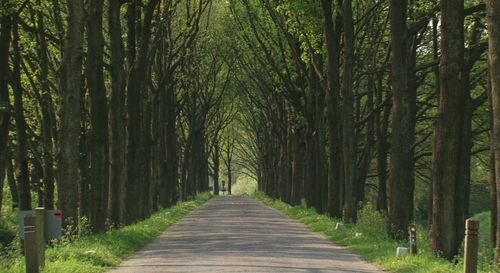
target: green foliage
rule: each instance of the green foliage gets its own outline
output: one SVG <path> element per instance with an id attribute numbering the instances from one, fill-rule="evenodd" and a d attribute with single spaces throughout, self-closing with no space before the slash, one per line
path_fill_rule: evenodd
<path id="1" fill-rule="evenodd" d="M 4 248 L 8 248 L 15 239 L 17 234 L 18 212 L 17 210 L 12 209 L 12 199 L 10 194 L 9 194 L 7 185 L 4 185 L 4 193 L 2 205 L 2 210 L 0 213 L 0 253 L 5 251 Z"/>
<path id="2" fill-rule="evenodd" d="M 257 181 L 254 181 L 256 180 L 245 175 L 241 175 L 238 179 L 236 183 L 232 188 L 232 194 L 237 195 L 250 195 L 254 194 L 257 190 Z"/>
<path id="3" fill-rule="evenodd" d="M 462 272 L 463 263 L 461 259 L 457 259 L 456 265 L 433 255 L 430 251 L 430 233 L 422 227 L 417 227 L 418 233 L 419 254 L 414 256 L 396 257 L 395 253 L 398 246 L 406 246 L 407 242 L 398 242 L 387 237 L 386 217 L 378 212 L 370 205 L 365 205 L 360 211 L 357 225 L 347 225 L 343 230 L 335 230 L 335 225 L 341 221 L 319 214 L 313 209 L 300 206 L 293 207 L 280 201 L 273 200 L 262 193 L 256 193 L 253 197 L 266 204 L 279 210 L 290 217 L 303 223 L 311 230 L 323 234 L 336 243 L 346 247 L 382 268 L 391 272 L 412 273 L 457 273 Z M 487 246 L 486 237 L 481 237 L 478 272 L 495 272 L 491 264 L 491 253 Z M 481 233 L 489 225 L 487 213 L 476 216 L 484 222 L 481 226 Z M 362 233 L 362 237 L 355 237 L 356 233 Z"/>
<path id="4" fill-rule="evenodd" d="M 154 214 L 151 218 L 135 224 L 118 229 L 114 229 L 104 233 L 88 236 L 84 236 L 74 240 L 68 240 L 67 237 L 57 243 L 46 251 L 46 267 L 43 272 L 50 273 L 70 272 L 79 273 L 89 273 L 104 272 L 117 265 L 126 257 L 152 241 L 167 228 L 196 208 L 203 204 L 211 198 L 211 194 L 205 193 L 197 196 L 196 200 L 179 203 L 172 208 L 166 209 Z M 17 253 L 10 253 L 12 254 L 0 257 L 0 273 L 15 272 L 24 272 L 24 261 L 22 256 Z"/>
<path id="5" fill-rule="evenodd" d="M 379 212 L 375 209 L 371 203 L 368 203 L 362 207 L 358 213 L 358 220 L 357 225 L 362 232 L 363 233 L 377 238 L 384 239 L 387 237 L 387 217 L 383 214 Z"/>

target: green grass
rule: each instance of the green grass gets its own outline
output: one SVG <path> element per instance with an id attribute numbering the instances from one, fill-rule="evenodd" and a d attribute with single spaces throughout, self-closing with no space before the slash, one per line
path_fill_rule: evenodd
<path id="1" fill-rule="evenodd" d="M 374 263 L 383 269 L 391 272 L 414 273 L 428 273 L 432 272 L 441 273 L 446 273 L 450 272 L 457 273 L 463 271 L 463 264 L 461 259 L 457 259 L 456 265 L 447 261 L 437 257 L 430 252 L 430 234 L 421 227 L 418 228 L 418 234 L 419 254 L 414 256 L 396 257 L 395 253 L 398 246 L 408 247 L 408 243 L 404 242 L 399 242 L 388 238 L 387 233 L 385 216 L 379 213 L 371 205 L 366 205 L 359 213 L 358 223 L 355 225 L 346 225 L 344 229 L 339 230 L 335 230 L 335 225 L 341 221 L 317 213 L 314 209 L 298 206 L 294 207 L 280 201 L 272 199 L 261 193 L 257 193 L 253 197 L 268 205 L 277 209 L 290 217 L 303 223 L 312 231 L 321 233 L 337 244 L 345 246 L 352 251 L 360 255 L 365 259 Z M 491 247 L 487 246 L 487 239 L 482 239 L 480 248 L 479 267 L 478 265 L 479 272 L 495 272 L 491 266 L 492 258 L 490 251 Z M 362 237 L 356 237 L 355 233 L 362 233 Z M 483 220 L 488 217 L 483 215 L 478 216 Z M 482 223 L 482 227 L 487 227 L 487 223 Z"/>
<path id="2" fill-rule="evenodd" d="M 148 219 L 126 227 L 111 230 L 105 233 L 88 236 L 77 239 L 73 241 L 63 241 L 46 251 L 46 266 L 43 272 L 50 273 L 72 272 L 73 273 L 91 273 L 104 272 L 119 264 L 125 258 L 142 247 L 149 243 L 170 226 L 196 208 L 197 208 L 211 198 L 211 194 L 200 194 L 194 201 L 181 202 L 173 207 L 156 213 Z M 23 257 L 15 252 L 7 256 L 0 257 L 0 273 L 15 272 L 25 272 Z"/>

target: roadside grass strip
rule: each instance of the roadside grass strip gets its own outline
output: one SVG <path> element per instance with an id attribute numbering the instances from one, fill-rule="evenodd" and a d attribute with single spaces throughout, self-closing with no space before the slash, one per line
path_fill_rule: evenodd
<path id="1" fill-rule="evenodd" d="M 418 254 L 396 257 L 396 247 L 409 247 L 409 242 L 399 242 L 388 237 L 386 216 L 376 211 L 371 205 L 365 205 L 359 212 L 356 225 L 346 224 L 340 229 L 336 229 L 337 223 L 343 223 L 339 220 L 331 218 L 325 215 L 319 214 L 313 209 L 302 206 L 292 206 L 278 200 L 274 200 L 262 193 L 257 193 L 252 196 L 267 205 L 304 224 L 312 231 L 322 234 L 335 243 L 345 247 L 384 270 L 391 272 L 412 273 L 428 273 L 432 272 L 439 273 L 463 273 L 463 258 L 458 258 L 452 263 L 435 255 L 431 251 L 431 238 L 429 232 L 422 227 L 417 227 Z M 496 272 L 492 264 L 492 253 L 484 243 L 480 246 L 478 272 Z"/>
<path id="2" fill-rule="evenodd" d="M 59 273 L 63 272 L 80 273 L 90 273 L 105 272 L 120 264 L 125 258 L 143 247 L 152 241 L 169 227 L 195 209 L 199 207 L 210 199 L 211 195 L 207 193 L 199 194 L 193 201 L 181 202 L 170 208 L 159 211 L 146 220 L 124 227 L 110 230 L 104 233 L 80 237 L 73 240 L 67 240 L 63 239 L 51 247 L 46 250 L 46 265 L 43 271 L 45 273 Z M 0 273 L 25 273 L 24 257 L 20 255 L 19 251 L 14 251 L 0 258 Z"/>

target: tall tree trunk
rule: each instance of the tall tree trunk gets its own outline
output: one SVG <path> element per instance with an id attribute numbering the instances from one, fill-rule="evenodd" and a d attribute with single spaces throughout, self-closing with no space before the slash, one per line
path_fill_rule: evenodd
<path id="1" fill-rule="evenodd" d="M 7 108 L 10 108 L 10 97 L 8 92 L 9 72 L 9 53 L 11 37 L 12 21 L 9 15 L 4 14 L 0 14 L 0 102 L 6 104 Z M 6 168 L 6 163 L 8 159 L 7 151 L 10 121 L 10 109 L 6 111 L 0 111 L 0 174 L 4 172 Z"/>
<path id="2" fill-rule="evenodd" d="M 123 223 L 123 218 L 125 203 L 125 183 L 127 179 L 126 150 L 126 137 L 125 86 L 125 75 L 124 52 L 121 27 L 120 10 L 120 0 L 109 0 L 108 7 L 108 16 L 109 18 L 108 25 L 110 37 L 111 71 L 111 96 L 109 117 L 110 121 L 110 161 L 109 184 L 108 215 L 111 223 Z"/>
<path id="3" fill-rule="evenodd" d="M 103 26 L 103 0 L 90 0 L 89 5 L 87 32 L 88 38 L 87 77 L 87 81 L 91 102 L 91 127 L 89 139 L 90 143 L 90 159 L 91 163 L 90 174 L 91 194 L 92 198 L 90 224 L 94 232 L 99 232 L 104 230 L 106 225 L 108 200 L 109 180 L 109 159 L 108 118 L 108 110 L 104 77 L 103 65 L 104 41 L 102 30 Z"/>
<path id="4" fill-rule="evenodd" d="M 176 110 L 176 91 L 172 83 L 167 90 L 167 101 L 166 105 L 167 109 L 163 110 L 167 112 L 166 134 L 166 170 L 167 176 L 162 178 L 166 180 L 169 199 L 167 203 L 169 206 L 175 204 L 178 200 L 178 185 L 179 181 L 178 168 L 178 158 L 176 124 L 176 117 L 177 119 Z"/>
<path id="5" fill-rule="evenodd" d="M 160 162 L 159 203 L 164 208 L 169 207 L 177 201 L 178 170 L 177 151 L 176 118 L 176 110 L 175 91 L 170 72 L 163 72 L 168 75 L 164 80 L 164 90 L 161 90 L 159 96 L 159 116 L 160 123 L 159 127 L 160 133 L 160 147 L 161 154 L 158 156 L 161 158 Z"/>
<path id="6" fill-rule="evenodd" d="M 497 197 L 498 193 L 496 183 L 496 179 L 495 152 L 495 148 L 496 142 L 494 136 L 493 112 L 491 82 L 491 75 L 489 76 L 490 82 L 488 90 L 488 99 L 490 114 L 489 118 L 490 128 L 490 163 L 490 195 L 491 199 L 490 214 L 490 239 L 491 247 L 496 248 L 497 238 L 498 218 Z"/>
<path id="7" fill-rule="evenodd" d="M 140 158 L 140 165 L 141 173 L 140 178 L 142 207 L 141 214 L 141 219 L 147 219 L 151 214 L 151 197 L 150 193 L 151 187 L 151 147 L 152 143 L 151 138 L 151 116 L 152 106 L 150 98 L 152 96 L 151 92 L 145 92 L 143 102 L 143 106 L 144 112 L 142 115 L 142 126 Z"/>
<path id="8" fill-rule="evenodd" d="M 48 47 L 46 37 L 42 34 L 45 30 L 44 15 L 42 11 L 37 11 L 39 49 L 40 67 L 40 81 L 42 96 L 41 106 L 42 118 L 42 124 L 43 156 L 43 181 L 44 189 L 43 206 L 49 210 L 54 209 L 54 192 L 55 188 L 53 148 L 54 148 L 54 138 L 53 134 L 56 124 L 53 104 L 49 79 L 49 68 Z M 41 4 L 40 0 L 38 0 L 38 4 Z"/>
<path id="9" fill-rule="evenodd" d="M 373 156 L 371 155 L 374 149 L 375 143 L 374 135 L 375 137 L 375 115 L 371 115 L 371 117 L 367 119 L 366 138 L 365 146 L 364 146 L 362 159 L 359 168 L 357 180 L 356 185 L 356 203 L 365 202 L 365 192 L 366 182 L 369 172 Z M 368 96 L 366 104 L 368 114 L 374 112 L 374 96 L 376 91 L 375 82 L 373 75 L 370 75 L 368 79 Z"/>
<path id="10" fill-rule="evenodd" d="M 215 195 L 219 195 L 219 179 L 220 159 L 220 148 L 218 136 L 216 136 L 214 141 L 213 154 L 213 178 L 214 182 L 213 193 Z"/>
<path id="11" fill-rule="evenodd" d="M 389 144 L 387 142 L 388 135 L 389 119 L 391 111 L 391 104 L 387 103 L 379 112 L 376 116 L 377 153 L 377 176 L 378 180 L 377 199 L 377 210 L 384 213 L 388 212 L 387 193 L 387 157 L 389 148 Z M 376 101 L 376 105 L 380 105 L 383 100 L 383 73 L 378 74 L 378 83 Z"/>
<path id="12" fill-rule="evenodd" d="M 304 153 L 305 149 L 304 136 L 304 128 L 296 128 L 293 137 L 293 152 L 292 175 L 291 204 L 294 205 L 298 205 L 301 203 L 301 199 L 303 195 L 303 191 L 302 187 L 304 178 Z"/>
<path id="13" fill-rule="evenodd" d="M 494 165 L 497 195 L 496 198 L 497 212 L 500 211 L 500 194 L 498 194 L 500 187 L 500 108 L 500 2 L 493 0 L 487 0 L 488 10 L 488 23 L 489 45 L 489 57 L 491 86 L 491 95 L 493 115 L 493 140 L 495 144 L 494 151 Z M 497 266 L 500 265 L 500 218 L 497 217 L 496 229 L 496 262 Z"/>
<path id="14" fill-rule="evenodd" d="M 440 59 L 439 52 L 439 45 L 440 47 L 439 40 L 439 18 L 437 15 L 433 17 L 432 23 L 432 27 L 433 53 L 433 60 L 439 64 Z M 440 69 L 439 65 L 434 67 L 433 72 L 435 80 L 435 95 L 436 93 L 438 104 L 440 95 L 439 97 L 441 87 L 440 86 Z M 430 207 L 428 215 L 428 226 L 430 227 L 432 226 L 433 212 L 433 200 L 432 196 L 433 192 L 433 183 L 431 183 L 430 196 Z"/>
<path id="15" fill-rule="evenodd" d="M 496 174 L 495 157 L 495 146 L 496 144 L 494 136 L 494 121 L 493 123 L 494 116 L 493 112 L 492 89 L 491 91 L 492 84 L 491 73 L 490 71 L 489 78 L 487 94 L 488 98 L 489 119 L 490 130 L 489 134 L 490 146 L 490 158 L 489 162 L 490 168 L 490 199 L 491 197 L 490 206 L 490 243 L 492 248 L 496 248 L 497 238 L 498 219 L 497 198 Z"/>
<path id="16" fill-rule="evenodd" d="M 227 143 L 226 152 L 226 159 L 225 163 L 227 171 L 228 195 L 229 195 L 233 194 L 232 193 L 233 173 L 232 172 L 232 163 L 235 140 L 233 135 L 230 136 L 228 136 L 229 139 Z"/>
<path id="17" fill-rule="evenodd" d="M 433 251 L 450 260 L 457 254 L 464 234 L 460 232 L 464 225 L 464 214 L 459 203 L 460 177 L 460 163 L 462 159 L 462 147 L 463 143 L 462 134 L 464 123 L 464 94 L 462 77 L 464 62 L 464 19 L 463 14 L 464 0 L 441 0 L 441 7 L 441 47 L 440 84 L 441 88 L 437 123 L 435 135 L 435 146 L 433 156 L 433 210 L 432 243 Z"/>
<path id="18" fill-rule="evenodd" d="M 328 56 L 328 91 L 326 95 L 327 115 L 327 127 L 329 132 L 328 137 L 329 149 L 328 154 L 329 158 L 328 165 L 329 202 L 328 211 L 330 215 L 339 218 L 342 216 L 342 211 L 343 205 L 341 201 L 341 178 L 339 171 L 341 168 L 341 152 L 340 148 L 341 144 L 340 121 L 339 99 L 340 89 L 340 47 L 342 23 L 342 17 L 339 13 L 335 15 L 336 21 L 333 21 L 332 6 L 334 1 L 330 0 L 322 0 L 321 2 L 323 15 L 325 36 Z M 337 0 L 336 4 L 339 8 L 342 4 L 342 0 Z"/>
<path id="19" fill-rule="evenodd" d="M 343 5 L 342 9 L 343 13 L 344 37 L 344 67 L 342 92 L 343 98 L 342 111 L 343 115 L 342 119 L 343 143 L 343 157 L 345 189 L 344 211 L 343 218 L 346 223 L 355 222 L 357 218 L 357 207 L 354 189 L 357 178 L 356 170 L 357 154 L 355 135 L 353 102 L 354 98 L 352 83 L 353 79 L 354 59 L 354 24 L 352 10 L 352 5 L 351 1 L 343 1 Z"/>
<path id="20" fill-rule="evenodd" d="M 390 235 L 394 238 L 402 240 L 406 238 L 409 224 L 411 220 L 413 205 L 414 173 L 414 159 L 413 152 L 415 120 L 415 107 L 416 95 L 409 86 L 409 48 L 408 43 L 407 16 L 408 2 L 405 0 L 400 1 L 396 0 L 390 1 L 391 43 L 392 52 L 391 59 L 392 64 L 391 71 L 391 77 L 393 96 L 393 115 L 391 127 L 391 143 L 390 166 L 389 189 L 390 193 L 389 212 L 389 219 Z"/>
<path id="21" fill-rule="evenodd" d="M 137 201 L 141 199 L 141 161 L 139 157 L 142 154 L 140 150 L 143 145 L 141 142 L 141 133 L 144 125 L 141 120 L 142 106 L 142 90 L 148 87 L 145 80 L 147 73 L 149 45 L 151 35 L 152 19 L 154 11 L 160 0 L 149 0 L 145 7 L 141 28 L 141 35 L 138 53 L 135 61 L 132 66 L 128 80 L 127 93 L 128 122 L 127 127 L 128 131 L 127 156 L 127 181 L 125 202 L 126 210 L 126 223 L 131 223 L 140 218 L 140 212 L 141 205 L 137 205 Z M 132 29 L 137 25 L 130 23 L 130 21 L 136 21 L 132 18 L 129 19 L 129 36 L 136 35 Z M 135 55 L 134 51 L 131 47 L 133 37 L 129 37 L 129 56 Z M 132 10 L 137 6 L 135 1 L 129 6 L 131 15 L 136 12 Z"/>
<path id="22" fill-rule="evenodd" d="M 80 135 L 80 120 L 82 109 L 81 97 L 82 83 L 83 42 L 84 24 L 84 0 L 74 0 L 67 3 L 68 9 L 68 27 L 64 53 L 61 87 L 60 117 L 61 123 L 59 171 L 58 188 L 58 193 L 59 206 L 64 212 L 65 220 L 70 219 L 78 220 L 78 187 L 81 178 L 79 170 L 79 151 L 78 146 Z"/>
<path id="23" fill-rule="evenodd" d="M 21 82 L 21 73 L 20 69 L 21 57 L 19 45 L 19 37 L 17 21 L 15 19 L 13 26 L 13 48 L 14 52 L 13 65 L 13 81 L 12 88 L 14 92 L 14 116 L 16 123 L 17 146 L 16 155 L 16 177 L 18 182 L 19 198 L 20 202 L 19 204 L 21 210 L 31 210 L 32 206 L 31 201 L 31 192 L 28 161 L 28 149 L 27 136 L 26 132 L 27 128 L 24 112 L 23 95 L 23 88 Z"/>
<path id="24" fill-rule="evenodd" d="M 91 214 L 91 202 L 92 204 L 91 196 L 92 186 L 90 183 L 90 162 L 88 150 L 89 145 L 88 132 L 88 114 L 86 110 L 85 103 L 86 99 L 86 89 L 82 88 L 80 96 L 81 98 L 81 109 L 82 109 L 80 117 L 80 133 L 79 152 L 80 156 L 79 163 L 80 172 L 79 195 L 79 215 L 80 219 L 84 217 L 89 221 Z"/>

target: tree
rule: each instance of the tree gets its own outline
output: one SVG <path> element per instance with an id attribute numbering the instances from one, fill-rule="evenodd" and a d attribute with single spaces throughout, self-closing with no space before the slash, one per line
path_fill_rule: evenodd
<path id="1" fill-rule="evenodd" d="M 91 116 L 90 149 L 91 172 L 90 176 L 92 189 L 91 190 L 91 212 L 90 223 L 94 231 L 101 231 L 105 230 L 108 201 L 109 179 L 109 159 L 108 118 L 108 111 L 103 66 L 104 40 L 102 31 L 103 23 L 103 0 L 93 0 L 89 2 L 89 14 L 87 18 L 88 52 L 86 72 L 87 76 L 87 83 L 91 100 Z"/>
<path id="2" fill-rule="evenodd" d="M 108 217 L 112 223 L 122 223 L 125 204 L 124 200 L 125 192 L 125 181 L 127 180 L 126 171 L 126 136 L 125 87 L 125 73 L 124 52 L 121 27 L 120 10 L 121 5 L 119 0 L 109 0 L 108 7 L 108 26 L 110 35 L 111 73 L 111 98 L 109 110 L 110 134 L 110 152 L 109 187 L 108 210 Z"/>
<path id="3" fill-rule="evenodd" d="M 65 193 L 58 195 L 59 207 L 64 211 L 65 219 L 71 219 L 75 222 L 78 218 L 78 202 L 78 187 L 80 180 L 79 160 L 80 156 L 78 146 L 80 135 L 80 120 L 82 109 L 81 95 L 82 83 L 83 48 L 84 18 L 84 0 L 76 0 L 74 1 L 68 1 L 67 7 L 68 11 L 68 27 L 63 57 L 61 76 L 60 80 L 61 96 L 61 109 L 60 115 L 61 121 L 59 171 L 58 189 L 60 193 Z M 66 220 L 64 224 L 69 224 Z"/>
<path id="4" fill-rule="evenodd" d="M 392 135 L 391 140 L 390 167 L 389 187 L 390 191 L 389 216 L 389 226 L 392 237 L 402 240 L 407 237 L 407 230 L 413 214 L 413 194 L 415 185 L 414 178 L 414 155 L 413 151 L 415 127 L 415 105 L 416 95 L 409 85 L 409 73 L 411 73 L 409 63 L 407 19 L 408 2 L 405 0 L 401 1 L 393 0 L 390 4 L 391 42 L 392 51 L 391 56 L 391 78 L 393 97 L 392 95 L 393 114 L 391 128 Z"/>
<path id="5" fill-rule="evenodd" d="M 500 187 L 500 105 L 500 2 L 492 0 L 487 1 L 488 9 L 488 26 L 489 48 L 490 80 L 491 78 L 491 94 L 493 118 L 493 139 L 494 167 L 497 193 L 496 197 L 497 211 L 500 211 L 500 194 L 498 194 Z M 496 265 L 500 264 L 500 225 L 499 223 L 500 219 L 497 218 L 496 228 L 497 226 L 496 235 Z"/>
<path id="6" fill-rule="evenodd" d="M 10 99 L 8 89 L 9 62 L 8 60 L 11 38 L 12 20 L 5 7 L 1 6 L 0 13 L 0 18 L 1 22 L 0 27 L 0 103 L 2 103 L 2 110 L 0 110 L 0 180 L 4 181 L 5 175 L 6 163 L 8 159 L 6 152 L 7 148 L 10 123 Z"/>
<path id="7" fill-rule="evenodd" d="M 13 60 L 13 71 L 12 88 L 14 92 L 14 116 L 16 123 L 17 144 L 16 157 L 16 176 L 18 182 L 19 198 L 19 205 L 21 210 L 31 210 L 32 206 L 31 201 L 31 189 L 29 177 L 28 160 L 28 148 L 26 128 L 27 127 L 24 113 L 23 92 L 23 88 L 21 84 L 21 60 L 19 44 L 19 30 L 16 16 L 13 25 L 13 49 L 14 53 Z"/>
<path id="8" fill-rule="evenodd" d="M 433 251 L 450 260 L 457 254 L 463 237 L 464 215 L 460 203 L 464 201 L 459 198 L 461 190 L 464 190 L 464 185 L 460 184 L 460 167 L 462 141 L 462 133 L 464 122 L 464 95 L 462 74 L 464 65 L 464 0 L 441 0 L 441 42 L 440 87 L 438 115 L 435 133 L 435 146 L 433 154 L 433 210 L 432 243 Z"/>
<path id="9" fill-rule="evenodd" d="M 357 156 L 355 139 L 354 100 L 353 87 L 354 55 L 354 50 L 355 43 L 354 22 L 351 1 L 343 1 L 342 10 L 343 14 L 344 36 L 344 62 L 342 94 L 343 99 L 342 104 L 343 118 L 342 116 L 343 146 L 343 157 L 344 175 L 345 195 L 343 220 L 348 223 L 357 221 L 357 202 L 355 194 L 355 190 L 357 178 Z"/>
<path id="10" fill-rule="evenodd" d="M 341 217 L 343 204 L 342 199 L 342 191 L 340 171 L 342 159 L 340 160 L 341 151 L 340 146 L 341 137 L 340 133 L 339 112 L 338 106 L 339 102 L 340 86 L 340 47 L 342 23 L 342 17 L 339 13 L 335 15 L 336 21 L 334 22 L 332 13 L 333 7 L 333 0 L 321 0 L 323 15 L 325 36 L 328 55 L 328 75 L 327 109 L 327 127 L 330 132 L 328 141 L 329 145 L 328 179 L 329 181 L 329 206 L 328 210 L 331 215 L 335 217 Z M 336 1 L 337 8 L 341 6 L 342 1 Z"/>

